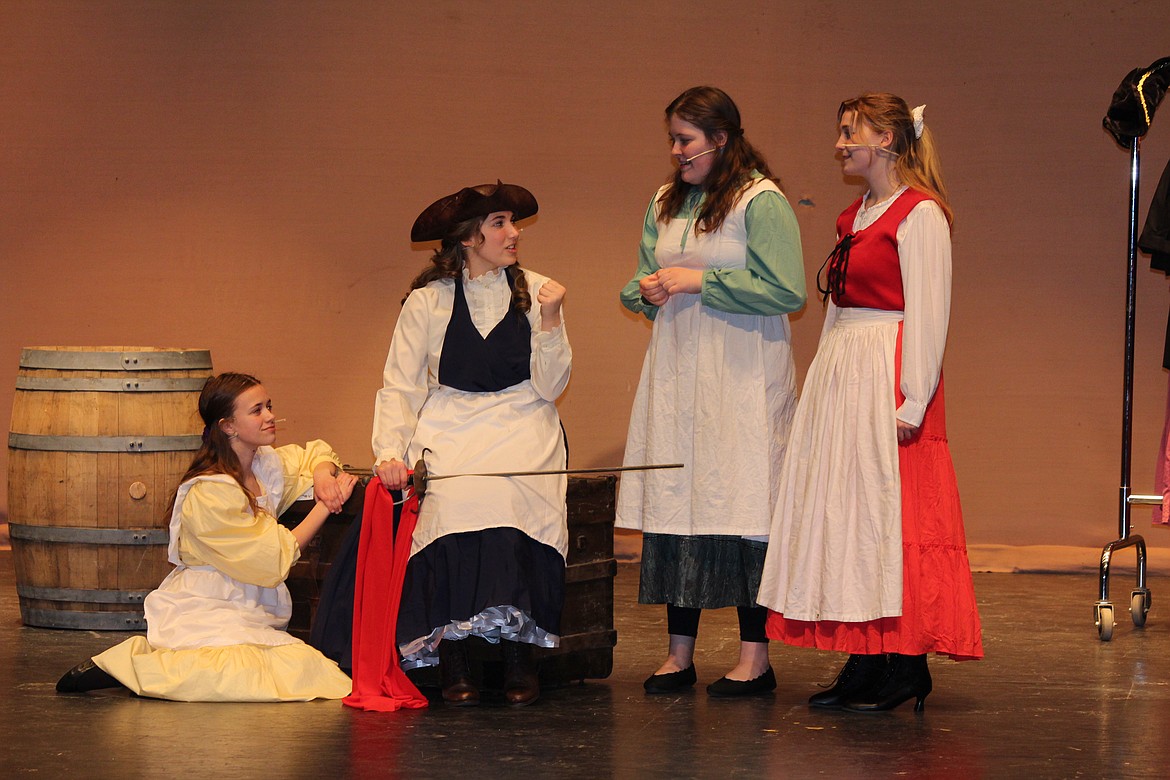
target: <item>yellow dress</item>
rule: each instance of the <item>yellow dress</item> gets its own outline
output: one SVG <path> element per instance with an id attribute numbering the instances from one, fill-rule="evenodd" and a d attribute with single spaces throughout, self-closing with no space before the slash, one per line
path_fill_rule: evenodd
<path id="1" fill-rule="evenodd" d="M 169 556 L 176 568 L 144 602 L 148 635 L 133 637 L 93 658 L 96 664 L 138 695 L 182 701 L 305 701 L 317 698 L 342 698 L 350 693 L 351 682 L 335 663 L 284 630 L 291 615 L 291 600 L 284 580 L 301 553 L 293 535 L 276 521 L 276 516 L 312 487 L 312 469 L 322 462 L 339 462 L 326 443 L 314 440 L 305 446 L 260 447 L 252 468 L 265 493 L 257 499 L 262 511 L 254 515 L 238 482 L 223 474 L 198 476 L 180 485 L 171 519 Z"/>

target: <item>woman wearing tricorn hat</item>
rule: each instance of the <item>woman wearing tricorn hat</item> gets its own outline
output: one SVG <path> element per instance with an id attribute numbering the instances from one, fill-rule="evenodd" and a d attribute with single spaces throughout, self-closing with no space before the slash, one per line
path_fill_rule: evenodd
<path id="1" fill-rule="evenodd" d="M 567 448 L 554 402 L 569 381 L 571 353 L 562 317 L 564 286 L 518 266 L 519 221 L 538 213 L 536 198 L 523 187 L 501 183 L 464 188 L 429 205 L 415 221 L 410 237 L 414 242 L 440 241 L 429 266 L 416 277 L 398 318 L 385 367 L 383 388 L 377 394 L 373 438 L 377 476 L 390 490 L 406 487 L 410 465 L 423 458 L 432 475 L 565 469 Z M 564 587 L 564 559 L 567 541 L 564 475 L 509 478 L 468 477 L 431 482 L 421 507 L 404 584 L 396 636 L 406 669 L 441 664 L 444 701 L 458 705 L 477 704 L 480 692 L 470 676 L 463 640 L 475 636 L 502 644 L 505 663 L 505 696 L 510 705 L 528 705 L 540 695 L 531 648 L 557 646 Z"/>

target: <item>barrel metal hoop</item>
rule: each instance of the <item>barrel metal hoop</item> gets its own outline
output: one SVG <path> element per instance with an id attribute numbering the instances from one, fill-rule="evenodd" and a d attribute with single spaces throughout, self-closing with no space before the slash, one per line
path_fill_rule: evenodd
<path id="1" fill-rule="evenodd" d="M 78 527 L 66 527 L 47 525 L 32 525 L 20 523 L 9 523 L 9 534 L 12 539 L 26 541 L 104 545 L 129 545 L 133 546 L 154 545 L 165 545 L 169 543 L 169 531 L 165 529 L 129 529 Z"/>
<path id="2" fill-rule="evenodd" d="M 17 592 L 20 597 L 30 599 L 66 602 L 119 604 L 141 604 L 152 590 L 132 591 L 46 587 L 33 586 L 17 583 Z"/>
<path id="3" fill-rule="evenodd" d="M 135 453 L 181 451 L 193 451 L 198 449 L 202 442 L 201 434 L 194 434 L 174 436 L 55 436 L 28 434 L 9 432 L 9 447 L 14 449 L 67 452 L 114 452 Z"/>
<path id="4" fill-rule="evenodd" d="M 87 612 L 25 608 L 21 605 L 22 620 L 27 625 L 39 627 L 96 630 L 116 630 L 137 631 L 146 630 L 146 621 L 143 613 L 134 611 L 116 612 Z"/>
<path id="5" fill-rule="evenodd" d="M 19 390 L 77 392 L 196 392 L 202 390 L 207 377 L 195 377 L 144 379 L 128 379 L 80 377 L 43 377 L 17 376 L 15 387 Z"/>
<path id="6" fill-rule="evenodd" d="M 186 370 L 212 369 L 210 350 L 111 351 L 78 351 L 31 349 L 22 349 L 20 368 L 126 371 Z"/>

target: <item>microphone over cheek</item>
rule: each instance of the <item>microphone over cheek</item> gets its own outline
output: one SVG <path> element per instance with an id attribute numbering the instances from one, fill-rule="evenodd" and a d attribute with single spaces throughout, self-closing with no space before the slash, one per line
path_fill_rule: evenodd
<path id="1" fill-rule="evenodd" d="M 683 160 L 681 164 L 690 164 L 695 160 L 703 156 L 714 153 L 719 150 L 717 146 Z"/>

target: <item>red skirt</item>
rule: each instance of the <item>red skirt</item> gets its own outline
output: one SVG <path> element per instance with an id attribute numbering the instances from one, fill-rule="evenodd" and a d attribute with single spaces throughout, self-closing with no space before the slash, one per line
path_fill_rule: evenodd
<path id="1" fill-rule="evenodd" d="M 860 654 L 895 653 L 909 655 L 940 653 L 957 660 L 975 660 L 983 657 L 981 630 L 968 557 L 957 483 L 946 435 L 943 381 L 940 375 L 939 385 L 926 411 L 921 428 L 912 440 L 898 444 L 902 513 L 903 594 L 902 615 L 861 622 L 787 620 L 782 614 L 769 611 L 766 630 L 768 637 L 790 645 Z M 901 332 L 900 325 L 896 352 L 895 405 L 905 401 L 900 389 Z"/>

